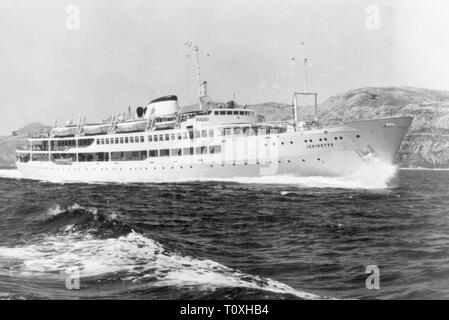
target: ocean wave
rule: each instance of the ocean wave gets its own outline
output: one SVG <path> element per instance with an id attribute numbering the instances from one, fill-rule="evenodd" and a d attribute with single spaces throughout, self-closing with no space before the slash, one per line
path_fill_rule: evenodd
<path id="1" fill-rule="evenodd" d="M 130 232 L 134 229 L 117 219 L 118 217 L 115 212 L 108 214 L 98 212 L 97 208 L 93 207 L 85 207 L 75 203 L 67 207 L 62 207 L 58 204 L 53 204 L 46 212 L 44 218 L 40 223 L 42 228 L 41 230 L 50 234 L 65 234 L 77 232 L 82 232 L 91 234 L 101 238 L 121 236 Z"/>
<path id="2" fill-rule="evenodd" d="M 81 283 L 84 277 L 101 277 L 109 275 L 117 275 L 120 281 L 134 283 L 145 284 L 146 288 L 171 286 L 178 287 L 195 287 L 204 290 L 214 290 L 219 288 L 236 287 L 262 290 L 282 294 L 288 294 L 305 299 L 321 299 L 318 295 L 296 290 L 286 284 L 267 278 L 246 274 L 211 260 L 197 258 L 168 251 L 159 243 L 141 234 L 132 231 L 128 234 L 115 238 L 99 239 L 90 234 L 75 232 L 69 234 L 47 236 L 38 242 L 20 247 L 0 247 L 0 274 L 5 273 L 22 277 L 46 276 L 51 277 L 67 277 L 67 271 L 78 267 Z"/>

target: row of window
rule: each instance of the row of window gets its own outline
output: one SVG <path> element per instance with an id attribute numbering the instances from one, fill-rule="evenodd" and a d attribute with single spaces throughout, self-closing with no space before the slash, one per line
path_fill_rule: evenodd
<path id="1" fill-rule="evenodd" d="M 105 138 L 97 139 L 96 142 L 97 145 L 112 144 L 134 143 L 143 143 L 144 141 L 144 136 L 133 136 L 129 137 L 123 137 L 109 138 Z"/>
<path id="2" fill-rule="evenodd" d="M 153 134 L 148 136 L 148 142 L 182 140 L 198 138 L 211 138 L 215 136 L 214 130 L 192 130 L 187 132 Z M 222 128 L 220 132 L 222 136 L 239 135 L 256 135 L 275 134 L 285 132 L 285 130 L 278 128 L 267 128 L 235 127 L 233 128 Z M 103 138 L 99 138 L 95 141 L 97 145 L 112 144 L 145 143 L 145 136 L 133 136 L 127 137 Z"/>
<path id="3" fill-rule="evenodd" d="M 221 153 L 221 145 L 215 145 L 213 146 L 186 147 L 184 148 L 162 149 L 149 150 L 149 157 L 156 157 L 177 156 L 181 156 L 192 155 L 196 154 L 199 155 L 210 154 L 214 154 Z"/>
<path id="4" fill-rule="evenodd" d="M 254 112 L 252 111 L 247 111 L 229 110 L 222 110 L 220 111 L 214 111 L 214 114 L 217 115 L 238 115 L 253 116 L 254 114 Z"/>
<path id="5" fill-rule="evenodd" d="M 44 153 L 40 154 L 32 154 L 32 161 L 51 161 L 60 162 L 64 161 L 93 162 L 116 161 L 138 161 L 147 159 L 149 157 L 166 157 L 173 156 L 171 157 L 193 155 L 216 154 L 221 153 L 221 145 L 214 145 L 212 146 L 186 147 L 186 148 L 159 149 L 135 151 L 113 152 L 79 153 L 77 159 L 77 154 L 71 153 L 57 154 L 59 153 L 52 154 L 49 160 L 49 155 Z M 24 155 L 17 158 L 22 162 L 29 162 L 29 155 Z"/>
<path id="6" fill-rule="evenodd" d="M 77 147 L 81 148 L 89 146 L 95 141 L 92 137 L 87 139 L 57 140 L 50 141 L 50 145 L 48 140 L 40 141 L 31 141 L 31 151 L 49 151 L 49 144 L 51 151 L 64 151 L 73 148 Z"/>

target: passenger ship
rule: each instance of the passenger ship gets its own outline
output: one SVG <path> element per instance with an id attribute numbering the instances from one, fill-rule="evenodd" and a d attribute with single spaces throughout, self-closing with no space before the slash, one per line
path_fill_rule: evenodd
<path id="1" fill-rule="evenodd" d="M 132 118 L 113 116 L 110 122 L 91 124 L 81 121 L 76 125 L 54 126 L 48 134 L 30 138 L 17 147 L 17 166 L 23 178 L 67 182 L 164 182 L 205 179 L 283 175 L 300 176 L 346 176 L 356 171 L 371 157 L 383 162 L 393 163 L 402 141 L 412 122 L 412 117 L 404 117 L 346 122 L 334 126 L 322 127 L 318 121 L 306 122 L 298 120 L 297 96 L 302 94 L 314 96 L 316 107 L 317 93 L 293 93 L 293 117 L 292 121 L 267 123 L 259 120 L 254 111 L 231 103 L 215 106 L 207 103 L 206 82 L 200 83 L 203 89 L 200 95 L 200 110 L 184 112 L 178 106 L 178 99 L 175 95 L 166 96 L 153 100 L 145 108 L 139 107 Z"/>

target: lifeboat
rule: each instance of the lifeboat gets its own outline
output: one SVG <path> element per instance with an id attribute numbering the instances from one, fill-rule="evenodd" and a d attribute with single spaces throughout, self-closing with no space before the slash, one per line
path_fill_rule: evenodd
<path id="1" fill-rule="evenodd" d="M 64 127 L 56 127 L 51 130 L 51 134 L 55 137 L 67 137 L 74 136 L 76 135 L 78 130 L 78 126 L 68 126 Z"/>
<path id="2" fill-rule="evenodd" d="M 125 133 L 136 132 L 145 131 L 149 122 L 146 120 L 133 120 L 131 121 L 118 122 L 116 125 L 116 132 L 119 133 Z"/>
<path id="3" fill-rule="evenodd" d="M 111 124 L 107 123 L 102 123 L 100 124 L 88 124 L 83 127 L 83 131 L 85 135 L 94 135 L 107 134 Z"/>

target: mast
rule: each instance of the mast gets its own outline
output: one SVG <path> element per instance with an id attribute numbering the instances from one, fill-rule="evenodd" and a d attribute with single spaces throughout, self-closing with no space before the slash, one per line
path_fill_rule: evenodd
<path id="1" fill-rule="evenodd" d="M 200 105 L 200 110 L 205 110 L 204 101 L 207 96 L 207 82 L 202 82 L 201 79 L 200 61 L 199 58 L 199 48 L 196 44 L 195 46 L 192 41 L 189 41 L 185 43 L 186 47 L 191 48 L 193 52 L 195 60 L 196 67 L 197 83 L 198 93 L 198 97 Z"/>
<path id="2" fill-rule="evenodd" d="M 304 77 L 304 84 L 303 82 L 304 88 L 304 93 L 306 93 L 308 92 L 307 79 L 307 67 L 308 59 L 306 53 L 306 48 L 304 40 L 301 44 L 303 47 L 304 58 L 303 59 Z"/>
<path id="3" fill-rule="evenodd" d="M 197 81 L 198 91 L 200 103 L 200 110 L 203 110 L 203 106 L 201 96 L 202 96 L 201 79 L 200 65 L 199 58 L 199 53 L 198 55 L 199 50 L 198 46 L 195 46 L 194 49 L 194 54 L 196 65 Z"/>
<path id="4" fill-rule="evenodd" d="M 303 61 L 304 69 L 304 93 L 307 93 L 308 92 L 307 83 L 307 65 L 308 59 L 306 58 L 304 58 L 304 63 Z"/>
<path id="5" fill-rule="evenodd" d="M 316 126 L 319 126 L 318 111 L 318 101 L 317 97 L 318 93 L 314 92 L 308 92 L 308 80 L 307 67 L 309 60 L 306 56 L 305 49 L 305 42 L 301 42 L 301 44 L 304 48 L 304 52 L 303 65 L 304 74 L 303 85 L 304 85 L 303 92 L 292 92 L 292 103 L 294 122 L 294 129 L 296 132 L 299 128 L 298 101 L 298 96 L 304 96 L 308 97 L 313 96 L 313 100 L 315 115 L 314 122 Z"/>

